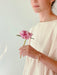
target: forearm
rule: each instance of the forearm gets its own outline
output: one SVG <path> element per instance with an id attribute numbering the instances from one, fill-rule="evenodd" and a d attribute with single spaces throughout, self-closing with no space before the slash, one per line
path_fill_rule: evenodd
<path id="1" fill-rule="evenodd" d="M 51 69 L 55 72 L 57 73 L 57 61 L 56 61 L 51 58 L 40 52 L 39 51 L 37 56 L 36 54 L 36 58 L 38 59 L 39 52 L 41 54 L 40 59 L 39 61 L 46 65 L 49 69 Z"/>

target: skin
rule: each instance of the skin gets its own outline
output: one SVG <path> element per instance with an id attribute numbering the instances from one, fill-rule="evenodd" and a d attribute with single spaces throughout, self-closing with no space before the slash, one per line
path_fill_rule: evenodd
<path id="1" fill-rule="evenodd" d="M 32 5 L 32 7 L 36 13 L 39 13 L 39 16 L 40 16 L 40 21 L 44 22 L 44 21 L 50 21 L 50 20 L 54 20 L 57 19 L 57 16 L 55 14 L 54 15 L 51 8 L 51 5 L 54 0 L 31 0 L 31 5 Z M 20 55 L 22 55 L 23 54 L 24 57 L 25 55 L 29 55 L 30 52 L 31 51 L 33 52 L 33 55 L 31 54 L 30 55 L 32 55 L 34 59 L 35 54 L 34 53 L 36 52 L 37 53 L 35 49 L 33 50 L 33 47 L 31 47 L 30 45 L 22 46 L 21 48 L 18 49 L 20 50 Z M 40 7 L 37 8 L 33 7 L 34 5 L 39 5 Z M 24 50 L 24 49 L 26 49 Z M 26 51 L 28 51 L 26 52 Z M 20 49 L 21 49 L 21 50 Z"/>
<path id="2" fill-rule="evenodd" d="M 28 56 L 33 58 L 36 59 L 37 59 L 37 55 L 35 55 L 39 52 L 37 51 L 33 48 L 33 47 L 29 45 L 24 45 L 26 46 L 22 46 L 20 49 L 19 47 L 20 55 L 24 57 L 24 56 Z"/>
<path id="3" fill-rule="evenodd" d="M 52 20 L 57 19 L 57 16 L 52 12 L 51 5 L 54 0 L 31 0 L 31 4 L 33 9 L 35 11 L 33 12 L 39 13 L 40 20 L 41 22 L 48 21 Z M 36 8 L 34 7 L 33 6 L 35 5 L 39 5 L 40 6 Z"/>
<path id="4" fill-rule="evenodd" d="M 54 0 L 31 0 L 31 4 L 33 9 L 36 13 L 39 13 L 41 23 L 42 22 L 48 21 L 55 20 L 57 19 L 57 16 L 52 12 L 51 5 Z M 24 46 L 23 46 L 19 48 L 20 54 L 20 55 L 24 57 L 24 56 L 28 56 L 34 58 L 34 59 L 38 59 L 38 55 L 41 54 L 40 61 L 41 62 L 46 65 L 49 69 L 51 69 L 55 72 L 57 73 L 57 61 L 54 60 L 47 56 L 42 53 L 41 53 L 33 48 L 31 45 L 26 45 Z M 33 7 L 33 5 L 39 5 L 39 7 L 37 8 Z"/>

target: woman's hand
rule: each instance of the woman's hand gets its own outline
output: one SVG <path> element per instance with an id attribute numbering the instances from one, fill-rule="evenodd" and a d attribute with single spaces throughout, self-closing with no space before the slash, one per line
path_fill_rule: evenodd
<path id="1" fill-rule="evenodd" d="M 20 55 L 24 57 L 24 56 L 28 56 L 33 58 L 36 59 L 38 55 L 38 51 L 37 51 L 30 45 L 26 45 L 22 46 L 20 49 L 19 47 Z"/>

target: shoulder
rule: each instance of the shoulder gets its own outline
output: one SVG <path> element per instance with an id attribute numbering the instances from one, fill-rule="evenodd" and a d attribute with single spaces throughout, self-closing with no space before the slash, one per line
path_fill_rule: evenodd
<path id="1" fill-rule="evenodd" d="M 39 23 L 37 23 L 37 24 L 32 26 L 29 30 L 29 32 L 31 32 L 36 28 L 38 27 Z"/>

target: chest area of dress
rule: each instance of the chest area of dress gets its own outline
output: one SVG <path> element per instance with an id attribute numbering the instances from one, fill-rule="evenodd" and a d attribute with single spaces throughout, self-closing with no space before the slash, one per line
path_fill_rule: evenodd
<path id="1" fill-rule="evenodd" d="M 37 26 L 33 29 L 32 34 L 33 34 L 32 37 L 33 38 L 35 39 L 31 39 L 31 45 L 35 48 L 41 51 L 44 51 L 42 50 L 49 40 L 49 39 L 51 36 L 52 31 L 53 27 L 50 28 L 49 26 L 44 26 L 46 27 L 40 26 L 37 27 Z"/>

